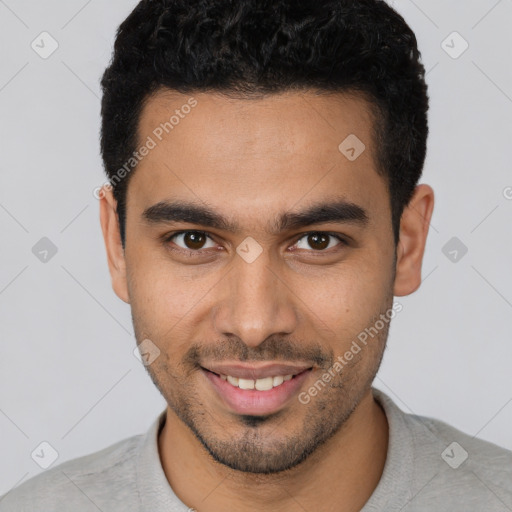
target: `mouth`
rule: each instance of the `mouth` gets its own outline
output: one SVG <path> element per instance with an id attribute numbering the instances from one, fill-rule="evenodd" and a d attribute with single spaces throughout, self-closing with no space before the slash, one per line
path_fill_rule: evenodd
<path id="1" fill-rule="evenodd" d="M 304 381 L 313 369 L 312 367 L 294 367 L 290 365 L 270 365 L 263 368 L 247 367 L 238 365 L 234 366 L 220 365 L 214 371 L 212 367 L 208 368 L 201 367 L 201 371 L 217 395 L 227 407 L 235 413 L 247 415 L 267 415 L 275 412 L 284 407 L 299 390 Z"/>

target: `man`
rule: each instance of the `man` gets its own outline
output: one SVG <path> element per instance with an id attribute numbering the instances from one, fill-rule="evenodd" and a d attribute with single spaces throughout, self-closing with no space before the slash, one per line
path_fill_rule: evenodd
<path id="1" fill-rule="evenodd" d="M 0 501 L 0 511 L 241 511 L 512 511 L 512 452 L 474 438 L 440 421 L 404 414 L 387 395 L 371 387 L 385 349 L 390 321 L 402 307 L 392 297 L 410 295 L 420 286 L 422 261 L 434 200 L 432 188 L 418 183 L 426 155 L 428 97 L 415 36 L 400 15 L 382 1 L 205 0 L 198 2 L 143 0 L 118 30 L 113 59 L 103 78 L 102 153 L 110 183 L 101 190 L 100 215 L 114 292 L 131 307 L 137 342 L 150 377 L 169 404 L 145 435 L 132 437 L 96 453 L 61 464 L 17 487 Z"/>

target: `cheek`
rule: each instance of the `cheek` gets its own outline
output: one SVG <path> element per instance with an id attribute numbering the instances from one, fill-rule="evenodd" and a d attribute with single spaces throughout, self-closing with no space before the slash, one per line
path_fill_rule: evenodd
<path id="1" fill-rule="evenodd" d="M 302 300 L 306 307 L 306 311 L 312 311 L 315 324 L 322 323 L 339 335 L 351 334 L 381 310 L 389 295 L 389 276 L 374 269 L 373 273 L 367 268 L 346 265 L 314 277 L 303 278 L 296 283 L 295 290 L 302 290 L 297 294 Z"/>
<path id="2" fill-rule="evenodd" d="M 143 338 L 147 337 L 158 343 L 162 350 L 170 350 L 174 353 L 184 350 L 183 343 L 193 334 L 192 330 L 197 327 L 208 297 L 208 293 L 218 279 L 214 279 L 213 275 L 209 277 L 205 276 L 192 279 L 183 276 L 167 262 L 161 262 L 144 263 L 140 261 L 131 268 L 135 269 L 129 275 L 129 284 L 132 314 L 138 335 Z"/>
<path id="3" fill-rule="evenodd" d="M 130 270 L 129 275 L 129 285 L 133 303 L 137 304 L 138 310 L 146 316 L 157 317 L 161 315 L 167 316 L 181 314 L 177 310 L 183 303 L 190 290 L 185 290 L 181 281 L 177 279 L 169 262 L 163 258 L 155 257 L 154 253 L 140 250 L 133 258 L 128 260 Z"/>

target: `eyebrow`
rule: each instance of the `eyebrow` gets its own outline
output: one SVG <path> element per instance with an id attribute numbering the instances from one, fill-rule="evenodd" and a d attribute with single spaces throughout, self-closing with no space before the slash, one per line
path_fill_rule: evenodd
<path id="1" fill-rule="evenodd" d="M 355 224 L 365 226 L 369 223 L 369 217 L 367 211 L 357 204 L 343 200 L 336 200 L 327 202 L 317 203 L 299 212 L 286 212 L 277 217 L 268 233 L 273 234 L 306 227 L 311 225 L 330 222 Z M 142 215 L 144 221 L 151 224 L 178 222 L 186 222 L 233 233 L 239 233 L 243 230 L 236 222 L 232 222 L 210 208 L 199 204 L 175 200 L 177 201 L 161 201 L 145 209 Z"/>

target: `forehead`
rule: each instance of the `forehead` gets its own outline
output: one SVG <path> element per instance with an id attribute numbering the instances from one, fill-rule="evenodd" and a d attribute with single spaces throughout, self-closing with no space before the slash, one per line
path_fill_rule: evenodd
<path id="1" fill-rule="evenodd" d="M 389 200 L 385 181 L 376 171 L 376 150 L 373 139 L 373 119 L 369 105 L 363 98 L 336 93 L 317 95 L 313 92 L 291 92 L 269 95 L 255 99 L 237 99 L 217 93 L 202 93 L 185 94 L 164 90 L 149 98 L 141 112 L 138 131 L 139 147 L 146 145 L 152 148 L 139 161 L 128 188 L 128 203 L 140 212 L 152 204 L 173 198 L 206 202 L 225 214 L 236 209 L 237 216 L 251 218 L 251 211 L 283 211 L 303 200 L 311 201 L 334 195 L 362 205 L 365 209 L 387 211 Z"/>

